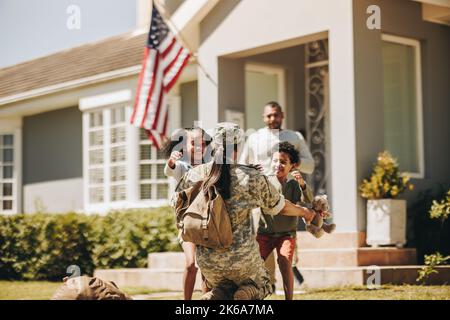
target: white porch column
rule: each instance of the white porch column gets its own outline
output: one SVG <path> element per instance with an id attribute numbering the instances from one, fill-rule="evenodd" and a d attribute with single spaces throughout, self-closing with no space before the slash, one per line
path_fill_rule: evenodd
<path id="1" fill-rule="evenodd" d="M 352 2 L 343 2 L 348 8 L 340 12 L 347 17 L 340 17 L 340 30 L 334 29 L 329 30 L 329 79 L 330 101 L 330 122 L 331 160 L 330 167 L 334 217 L 338 232 L 358 232 L 358 184 L 356 172 L 357 168 L 356 163 L 357 156 L 356 147 L 354 83 L 354 62 L 353 39 Z"/>
<path id="2" fill-rule="evenodd" d="M 198 115 L 203 127 L 207 129 L 214 127 L 218 123 L 219 115 L 219 111 L 218 88 L 205 74 L 198 66 L 198 71 Z M 204 67 L 216 84 L 218 83 L 217 76 L 217 59 L 214 55 L 202 54 L 199 58 Z"/>

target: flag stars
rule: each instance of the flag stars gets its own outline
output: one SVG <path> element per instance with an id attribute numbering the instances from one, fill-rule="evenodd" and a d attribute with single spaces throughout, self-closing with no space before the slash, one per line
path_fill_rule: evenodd
<path id="1" fill-rule="evenodd" d="M 158 49 L 158 47 L 169 32 L 169 29 L 156 9 L 157 8 L 153 8 L 152 14 L 152 18 L 149 36 L 148 43 L 148 47 L 152 49 Z"/>

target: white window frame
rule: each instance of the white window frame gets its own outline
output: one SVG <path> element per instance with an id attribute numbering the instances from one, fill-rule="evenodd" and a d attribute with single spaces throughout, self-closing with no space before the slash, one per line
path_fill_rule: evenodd
<path id="1" fill-rule="evenodd" d="M 100 95 L 93 96 L 80 99 L 79 107 L 83 114 L 83 190 L 84 208 L 87 213 L 95 212 L 100 213 L 104 213 L 114 209 L 125 209 L 133 207 L 135 197 L 133 197 L 133 174 L 132 169 L 133 165 L 133 155 L 136 150 L 133 146 L 133 141 L 135 141 L 135 128 L 130 125 L 126 125 L 126 150 L 127 158 L 125 162 L 126 170 L 126 181 L 125 179 L 127 199 L 119 201 L 111 201 L 111 192 L 110 173 L 111 169 L 110 162 L 110 149 L 114 144 L 110 144 L 110 130 L 112 127 L 110 121 L 111 110 L 120 107 L 125 107 L 125 120 L 126 124 L 131 115 L 131 101 L 132 95 L 131 90 L 127 89 Z M 103 141 L 103 154 L 104 158 L 103 165 L 103 175 L 104 197 L 103 202 L 97 203 L 90 203 L 89 194 L 89 148 L 89 114 L 96 111 L 101 111 L 103 114 L 103 123 L 102 128 L 104 132 Z"/>
<path id="2" fill-rule="evenodd" d="M 13 135 L 13 178 L 11 179 L 13 184 L 13 194 L 11 198 L 13 205 L 11 210 L 3 210 L 3 203 L 0 203 L 0 214 L 5 214 L 5 215 L 21 213 L 22 209 L 22 118 L 15 118 L 13 119 L 0 119 L 0 135 Z M 1 189 L 0 192 L 4 192 Z"/>
<path id="3" fill-rule="evenodd" d="M 397 36 L 386 34 L 382 34 L 382 41 L 406 45 L 413 47 L 415 56 L 415 76 L 416 84 L 415 82 L 416 90 L 416 110 L 417 116 L 416 118 L 417 140 L 418 160 L 419 172 L 406 172 L 413 178 L 418 178 L 420 179 L 425 177 L 425 159 L 424 154 L 423 131 L 423 108 L 422 85 L 421 55 L 421 50 L 420 41 L 413 39 Z"/>

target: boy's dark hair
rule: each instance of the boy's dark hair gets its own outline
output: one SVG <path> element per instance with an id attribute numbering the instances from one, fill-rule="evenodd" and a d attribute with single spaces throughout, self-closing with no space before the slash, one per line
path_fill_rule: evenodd
<path id="1" fill-rule="evenodd" d="M 272 151 L 273 153 L 278 152 L 283 152 L 287 154 L 289 156 L 291 163 L 295 164 L 299 164 L 300 162 L 300 158 L 299 153 L 291 143 L 287 142 L 282 142 L 274 146 Z"/>

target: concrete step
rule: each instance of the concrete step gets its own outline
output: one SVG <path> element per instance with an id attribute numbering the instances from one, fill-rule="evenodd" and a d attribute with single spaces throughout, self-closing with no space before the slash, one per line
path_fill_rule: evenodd
<path id="1" fill-rule="evenodd" d="M 334 287 L 345 286 L 368 286 L 389 284 L 398 285 L 407 284 L 416 285 L 420 283 L 416 281 L 418 276 L 418 272 L 423 266 L 412 265 L 410 266 L 382 266 L 377 268 L 361 267 L 327 268 L 301 268 L 299 269 L 305 281 L 301 286 L 295 283 L 295 289 Z M 450 282 L 450 266 L 439 266 L 435 268 L 438 272 L 431 275 L 425 282 L 428 285 L 448 285 Z M 278 270 L 276 274 L 277 289 L 282 281 L 282 277 Z"/>
<path id="2" fill-rule="evenodd" d="M 397 248 L 393 247 L 373 248 L 365 247 L 367 248 L 347 248 L 325 249 L 298 249 L 299 263 L 299 267 L 350 267 L 375 265 L 382 266 L 407 265 L 414 265 L 417 263 L 416 250 L 415 248 Z"/>
<path id="3" fill-rule="evenodd" d="M 162 252 L 160 253 L 150 253 L 148 256 L 148 263 L 147 267 L 154 269 L 163 269 L 167 268 L 172 269 L 183 269 L 185 266 L 185 256 L 183 252 Z"/>
<path id="4" fill-rule="evenodd" d="M 365 233 L 340 233 L 326 234 L 319 239 L 315 238 L 309 232 L 297 232 L 297 242 L 299 250 L 306 249 L 341 249 L 360 248 L 363 246 L 365 239 Z M 184 255 L 182 252 L 165 252 L 161 253 L 152 253 L 148 255 L 148 268 L 184 268 L 185 264 Z M 411 262 L 412 265 L 415 262 Z"/>
<path id="5" fill-rule="evenodd" d="M 416 250 L 413 248 L 395 248 L 391 247 L 377 248 L 368 248 L 350 248 L 328 249 L 299 249 L 298 253 L 299 257 L 299 267 L 351 267 L 376 265 L 380 266 L 391 265 L 416 265 Z M 164 252 L 162 253 L 152 253 L 148 255 L 148 268 L 153 269 L 183 269 L 185 265 L 185 255 L 181 252 Z"/>
<path id="6" fill-rule="evenodd" d="M 378 284 L 417 284 L 416 279 L 422 266 L 412 265 L 410 266 L 383 266 L 373 269 L 366 267 L 319 268 L 300 268 L 300 271 L 303 276 L 305 281 L 301 286 L 295 281 L 295 289 L 334 287 L 345 286 L 362 286 Z M 157 269 L 141 268 L 139 269 L 114 269 L 104 270 L 100 269 L 95 271 L 94 275 L 105 280 L 114 281 L 120 288 L 125 287 L 144 287 L 156 290 L 178 291 L 182 291 L 182 287 L 183 269 Z M 434 285 L 450 284 L 450 266 L 439 266 L 435 268 L 439 273 L 432 274 L 426 283 Z M 276 275 L 276 284 L 277 290 L 283 290 L 282 281 L 282 277 L 278 269 Z M 198 273 L 195 289 L 200 291 L 200 273 Z M 378 277 L 379 283 L 375 282 Z"/>

